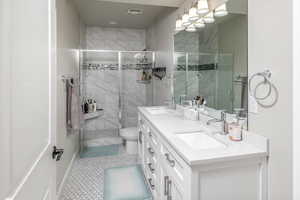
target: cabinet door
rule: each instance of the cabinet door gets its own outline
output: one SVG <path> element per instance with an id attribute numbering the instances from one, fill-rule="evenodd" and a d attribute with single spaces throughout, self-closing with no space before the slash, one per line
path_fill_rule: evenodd
<path id="1" fill-rule="evenodd" d="M 166 171 L 166 170 L 161 167 L 160 170 L 160 180 L 159 178 L 160 184 L 159 183 L 160 187 L 160 199 L 163 200 L 168 200 L 168 190 L 169 176 Z"/>
<path id="2" fill-rule="evenodd" d="M 183 200 L 183 194 L 182 192 L 176 183 L 171 179 L 169 179 L 168 185 L 168 189 L 170 194 L 168 195 L 170 196 L 168 200 Z"/>
<path id="3" fill-rule="evenodd" d="M 160 178 L 161 182 L 161 191 L 160 189 L 161 196 L 161 200 L 183 200 L 183 194 L 179 186 L 170 175 L 166 169 L 162 168 L 161 169 L 161 174 Z"/>

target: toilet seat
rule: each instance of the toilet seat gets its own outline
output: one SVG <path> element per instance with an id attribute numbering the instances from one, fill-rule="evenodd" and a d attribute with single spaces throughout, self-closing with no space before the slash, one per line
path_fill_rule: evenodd
<path id="1" fill-rule="evenodd" d="M 120 131 L 120 136 L 126 140 L 133 141 L 137 141 L 138 139 L 138 131 L 137 127 L 130 127 L 126 128 L 122 128 Z"/>

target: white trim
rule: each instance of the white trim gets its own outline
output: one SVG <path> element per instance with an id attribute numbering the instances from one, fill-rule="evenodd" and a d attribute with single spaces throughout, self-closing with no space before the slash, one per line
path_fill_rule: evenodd
<path id="1" fill-rule="evenodd" d="M 57 194 L 57 199 L 60 199 L 61 194 L 66 182 L 67 178 L 68 178 L 74 163 L 74 162 L 76 158 L 79 153 L 79 151 L 76 151 L 73 155 L 73 156 L 64 175 L 62 180 L 59 186 Z"/>
<path id="2" fill-rule="evenodd" d="M 300 71 L 300 60 L 299 56 L 300 50 L 300 27 L 299 22 L 300 18 L 300 14 L 298 10 L 300 4 L 299 0 L 294 0 L 293 3 L 293 199 L 295 200 L 300 199 L 300 171 L 299 173 L 300 165 L 300 160 L 299 156 L 300 152 L 300 128 L 299 124 L 300 118 L 300 93 L 299 91 L 300 79 L 299 75 Z"/>
<path id="3" fill-rule="evenodd" d="M 20 182 L 14 191 L 7 197 L 6 196 L 6 200 L 14 200 L 18 195 L 22 189 L 23 187 L 29 179 L 32 174 L 37 167 L 39 163 L 42 159 L 48 152 L 51 144 L 49 142 L 39 155 L 38 157 L 33 164 L 22 180 Z"/>
<path id="4" fill-rule="evenodd" d="M 44 198 L 43 196 L 43 200 L 45 200 L 49 199 L 50 191 L 48 189 L 45 193 Z"/>

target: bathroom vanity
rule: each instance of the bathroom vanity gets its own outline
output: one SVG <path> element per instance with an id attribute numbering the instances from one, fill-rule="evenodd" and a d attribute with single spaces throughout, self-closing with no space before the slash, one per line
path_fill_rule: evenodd
<path id="1" fill-rule="evenodd" d="M 169 110 L 163 107 L 139 107 L 139 155 L 141 159 L 144 173 L 155 200 L 263 200 L 267 200 L 267 170 L 268 148 L 268 140 L 261 136 L 246 131 L 243 142 L 234 142 L 228 139 L 228 137 L 217 133 L 215 128 L 207 126 L 199 121 L 185 120 L 173 110 Z"/>

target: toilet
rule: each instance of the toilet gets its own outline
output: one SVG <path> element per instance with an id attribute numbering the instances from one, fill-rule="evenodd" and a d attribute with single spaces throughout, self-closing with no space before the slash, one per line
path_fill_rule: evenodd
<path id="1" fill-rule="evenodd" d="M 129 154 L 137 154 L 138 150 L 138 131 L 137 127 L 127 127 L 129 128 L 124 128 L 120 129 L 120 136 L 125 140 L 125 144 L 126 152 Z"/>

